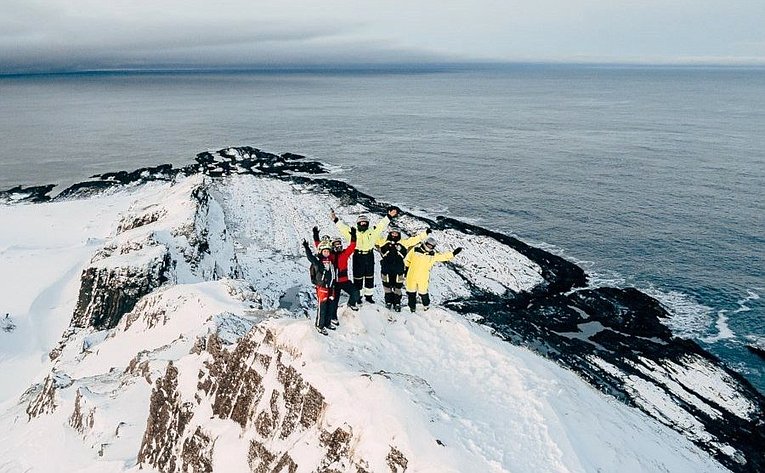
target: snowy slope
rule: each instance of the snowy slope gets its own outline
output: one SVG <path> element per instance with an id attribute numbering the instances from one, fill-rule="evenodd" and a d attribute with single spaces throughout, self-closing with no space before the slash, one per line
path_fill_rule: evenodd
<path id="1" fill-rule="evenodd" d="M 411 235 L 431 225 L 443 248 L 465 247 L 455 262 L 435 267 L 432 283 L 435 308 L 425 314 L 392 313 L 368 304 L 360 312 L 342 311 L 340 328 L 325 338 L 312 328 L 313 295 L 300 242 L 315 224 L 325 233 L 336 234 L 328 216 L 330 206 L 348 222 L 361 212 L 380 218 L 380 205 L 349 188 L 312 180 L 299 172 L 316 172 L 315 164 L 288 172 L 293 156 L 262 164 L 251 149 L 222 151 L 223 164 L 202 153 L 199 168 L 173 173 L 163 167 L 160 181 L 87 199 L 32 205 L 0 206 L 0 226 L 15 229 L 0 236 L 0 273 L 4 275 L 2 299 L 12 310 L 16 330 L 0 332 L 3 402 L 0 406 L 0 471 L 321 471 L 508 471 L 728 471 L 698 446 L 711 445 L 753 472 L 736 448 L 721 443 L 694 412 L 729 423 L 731 412 L 743 419 L 761 415 L 759 400 L 736 390 L 738 379 L 720 383 L 720 367 L 705 359 L 672 365 L 646 356 L 628 372 L 605 357 L 576 357 L 620 381 L 640 411 L 597 390 L 585 379 L 532 351 L 507 342 L 484 323 L 499 297 L 516 302 L 522 294 L 543 294 L 561 286 L 568 269 L 555 258 L 473 227 L 406 214 L 395 225 Z M 557 331 L 568 344 L 606 331 L 608 322 L 573 305 L 570 311 L 590 317 L 591 332 Z M 569 297 L 594 297 L 579 290 Z M 56 232 L 41 231 L 52 222 Z M 29 337 L 44 333 L 33 345 Z M 105 176 L 111 182 L 123 174 Z"/>

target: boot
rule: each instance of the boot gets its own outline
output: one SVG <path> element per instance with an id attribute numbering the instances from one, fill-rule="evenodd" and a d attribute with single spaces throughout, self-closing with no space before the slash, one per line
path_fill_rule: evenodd
<path id="1" fill-rule="evenodd" d="M 375 302 L 372 295 L 367 295 L 365 296 L 364 297 L 365 301 L 371 304 L 373 304 Z"/>

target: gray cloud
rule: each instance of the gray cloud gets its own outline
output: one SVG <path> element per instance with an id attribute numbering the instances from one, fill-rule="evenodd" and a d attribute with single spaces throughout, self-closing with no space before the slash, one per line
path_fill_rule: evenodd
<path id="1" fill-rule="evenodd" d="M 436 1 L 370 0 L 282 0 L 278 2 L 223 0 L 216 2 L 201 0 L 68 0 L 4 0 L 0 6 L 0 73 L 55 70 L 184 67 L 260 67 L 276 65 L 439 62 L 444 61 L 566 61 L 734 62 L 765 63 L 765 34 L 761 25 L 765 23 L 765 11 L 760 0 L 676 0 L 670 3 L 663 0 L 538 0 L 534 2 L 515 0 Z"/>

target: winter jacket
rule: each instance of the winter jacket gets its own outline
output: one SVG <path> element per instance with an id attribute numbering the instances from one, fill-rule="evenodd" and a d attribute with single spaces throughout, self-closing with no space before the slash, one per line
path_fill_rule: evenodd
<path id="1" fill-rule="evenodd" d="M 381 274 L 403 274 L 405 269 L 404 260 L 410 248 L 419 243 L 427 237 L 427 233 L 423 232 L 419 234 L 396 242 L 381 238 L 377 242 L 381 256 Z"/>
<path id="2" fill-rule="evenodd" d="M 389 217 L 385 216 L 374 226 L 364 231 L 359 231 L 357 226 L 356 251 L 368 252 L 373 250 L 382 232 L 386 229 L 390 222 Z M 340 233 L 346 240 L 350 241 L 350 226 L 338 219 L 335 223 L 337 228 Z"/>
<path id="3" fill-rule="evenodd" d="M 330 258 L 337 269 L 337 282 L 340 283 L 349 281 L 348 272 L 348 260 L 353 253 L 356 247 L 356 240 L 355 235 L 351 234 L 350 237 L 350 242 L 348 246 L 340 252 L 336 252 L 333 250 L 330 255 Z M 314 244 L 317 248 L 320 242 L 317 238 L 317 235 L 314 235 Z"/>
<path id="4" fill-rule="evenodd" d="M 428 293 L 429 279 L 431 269 L 436 262 L 443 262 L 451 260 L 454 256 L 453 252 L 449 252 L 437 253 L 426 248 L 422 244 L 409 251 L 404 261 L 406 267 L 408 268 L 405 281 L 406 292 L 416 292 L 423 294 Z"/>
<path id="5" fill-rule="evenodd" d="M 304 247 L 307 257 L 311 264 L 319 282 L 317 286 L 328 288 L 333 288 L 337 281 L 337 270 L 330 256 L 329 258 L 323 259 L 314 254 L 306 243 Z"/>

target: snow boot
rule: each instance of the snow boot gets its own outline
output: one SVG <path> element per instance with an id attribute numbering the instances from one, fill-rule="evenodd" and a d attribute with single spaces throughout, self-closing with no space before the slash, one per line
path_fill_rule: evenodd
<path id="1" fill-rule="evenodd" d="M 401 312 L 401 305 L 399 304 L 394 304 L 393 306 L 393 310 L 396 312 Z"/>
<path id="2" fill-rule="evenodd" d="M 390 303 L 386 303 L 385 305 L 386 309 L 391 310 L 393 306 L 394 305 Z"/>
<path id="3" fill-rule="evenodd" d="M 373 303 L 375 302 L 372 295 L 368 295 L 364 296 L 365 301 L 371 304 L 375 304 Z"/>
<path id="4" fill-rule="evenodd" d="M 353 305 L 349 304 L 348 306 L 351 310 L 356 311 L 360 310 L 359 309 L 358 305 Z"/>
<path id="5" fill-rule="evenodd" d="M 326 328 L 321 327 L 317 327 L 317 331 L 321 334 L 327 336 L 328 334 L 328 330 L 327 332 Z"/>

